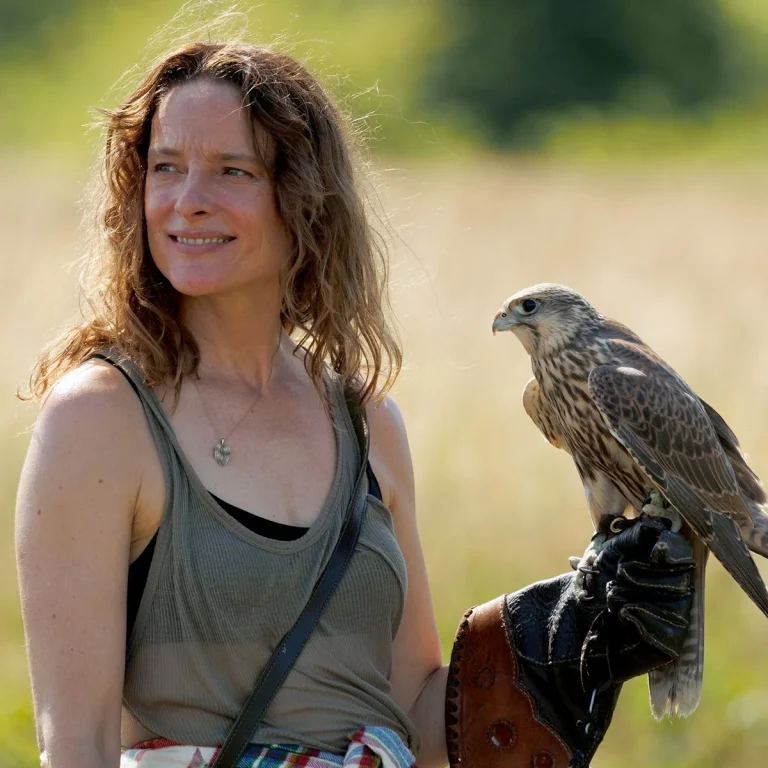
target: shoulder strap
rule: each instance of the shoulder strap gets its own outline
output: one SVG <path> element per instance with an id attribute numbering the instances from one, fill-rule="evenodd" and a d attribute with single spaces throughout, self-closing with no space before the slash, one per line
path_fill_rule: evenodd
<path id="1" fill-rule="evenodd" d="M 211 764 L 211 768 L 234 768 L 247 747 L 266 710 L 303 649 L 322 612 L 342 577 L 355 549 L 366 505 L 366 468 L 368 463 L 369 431 L 364 408 L 352 393 L 344 393 L 360 447 L 361 460 L 357 478 L 337 543 L 325 568 L 318 579 L 306 605 L 292 629 L 284 636 L 260 675 L 245 705 L 230 731 L 224 743 Z"/>

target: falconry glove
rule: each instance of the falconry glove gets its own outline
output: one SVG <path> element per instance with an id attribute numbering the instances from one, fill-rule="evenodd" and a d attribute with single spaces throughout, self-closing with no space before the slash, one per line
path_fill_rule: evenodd
<path id="1" fill-rule="evenodd" d="M 450 768 L 586 768 L 608 729 L 623 681 L 676 661 L 680 657 L 691 613 L 693 558 L 689 542 L 657 519 L 617 519 L 624 530 L 615 535 L 602 526 L 597 535 L 608 539 L 597 556 L 582 559 L 581 576 L 572 573 L 537 583 L 468 611 L 457 632 L 451 659 L 446 702 L 446 731 Z"/>

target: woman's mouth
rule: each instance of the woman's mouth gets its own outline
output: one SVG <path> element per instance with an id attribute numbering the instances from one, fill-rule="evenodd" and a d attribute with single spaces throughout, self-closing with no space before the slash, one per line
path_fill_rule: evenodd
<path id="1" fill-rule="evenodd" d="M 226 236 L 216 237 L 200 237 L 196 238 L 171 235 L 172 240 L 183 245 L 201 245 L 224 244 L 230 242 L 236 238 L 233 237 Z"/>

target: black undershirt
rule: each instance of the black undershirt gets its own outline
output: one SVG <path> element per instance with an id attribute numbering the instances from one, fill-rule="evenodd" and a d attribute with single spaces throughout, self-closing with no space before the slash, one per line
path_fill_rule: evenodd
<path id="1" fill-rule="evenodd" d="M 211 494 L 212 498 L 231 516 L 251 531 L 268 538 L 284 541 L 296 540 L 306 533 L 308 527 L 293 526 L 273 521 L 248 512 Z M 135 561 L 129 566 L 127 592 L 127 638 L 130 638 L 148 576 L 157 538 L 157 532 Z M 369 463 L 367 473 L 369 484 L 369 493 L 381 501 L 382 497 L 379 485 Z"/>

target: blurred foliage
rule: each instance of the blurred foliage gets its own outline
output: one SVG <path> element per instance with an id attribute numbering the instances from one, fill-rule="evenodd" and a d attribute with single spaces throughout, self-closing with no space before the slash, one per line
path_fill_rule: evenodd
<path id="1" fill-rule="evenodd" d="M 0 497 L 4 502 L 0 508 L 0 520 L 3 524 L 4 535 L 0 544 L 0 768 L 28 768 L 39 763 L 25 654 L 23 630 L 16 588 L 15 559 L 13 549 L 13 532 L 9 524 L 13 517 L 13 501 L 22 459 L 18 436 L 18 425 L 11 426 L 8 422 L 10 403 L 6 388 L 3 405 L 0 411 L 3 417 L 1 431 L 5 436 L 3 443 L 3 466 L 0 472 Z"/>
<path id="2" fill-rule="evenodd" d="M 596 106 L 645 114 L 698 110 L 734 93 L 735 86 L 744 82 L 737 64 L 738 39 L 718 0 L 593 0 L 585 4 L 566 0 L 473 0 L 446 0 L 451 39 L 436 59 L 427 90 L 433 102 L 455 108 L 476 121 L 494 145 L 538 141 L 544 132 L 542 123 L 575 107 Z"/>
<path id="3" fill-rule="evenodd" d="M 445 156 L 492 147 L 591 156 L 643 156 L 650 151 L 687 156 L 744 154 L 744 147 L 764 155 L 768 83 L 768 5 L 758 0 L 590 0 L 589 4 L 557 0 L 271 0 L 261 3 L 234 2 L 242 13 L 223 26 L 224 34 L 283 48 L 302 59 L 325 80 L 374 151 Z M 206 34 L 211 20 L 231 5 L 225 0 L 201 0 L 187 4 L 180 13 L 180 0 L 0 0 L 0 143 L 7 147 L 83 151 L 97 139 L 84 128 L 93 121 L 96 107 L 114 106 L 153 55 L 195 33 Z M 729 127 L 739 128 L 731 140 Z"/>
<path id="4" fill-rule="evenodd" d="M 0 68 L 0 98 L 5 107 L 0 113 L 0 142 L 10 146 L 51 147 L 59 151 L 84 149 L 85 126 L 98 117 L 94 108 L 114 106 L 137 79 L 144 64 L 163 51 L 193 37 L 240 38 L 259 44 L 276 45 L 303 60 L 319 75 L 355 122 L 354 127 L 376 149 L 385 135 L 388 146 L 395 149 L 432 142 L 435 126 L 421 124 L 411 117 L 418 112 L 419 88 L 432 50 L 430 42 L 437 40 L 438 0 L 370 2 L 355 0 L 286 0 L 261 3 L 190 2 L 179 11 L 179 0 L 112 0 L 75 0 L 75 10 L 43 34 L 31 39 L 12 61 Z M 220 18 L 232 4 L 236 11 Z M 451 126 L 445 126 L 445 134 L 451 136 Z"/>
<path id="5" fill-rule="evenodd" d="M 742 163 L 768 159 L 768 104 L 748 109 L 726 109 L 703 115 L 673 115 L 665 117 L 636 114 L 609 118 L 593 110 L 574 111 L 552 122 L 548 127 L 546 137 L 540 150 L 541 154 L 560 160 L 576 159 L 581 162 L 611 164 L 620 158 L 625 165 L 629 162 L 697 160 L 702 159 L 723 164 Z"/>
<path id="6" fill-rule="evenodd" d="M 81 0 L 37 0 L 33 2 L 26 0 L 1 0 L 0 9 L 0 61 L 7 60 L 13 57 L 19 49 L 33 45 L 46 27 L 50 27 L 73 12 Z"/>

